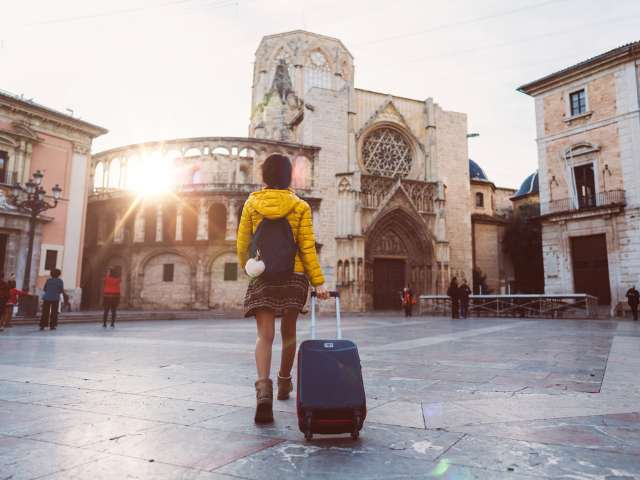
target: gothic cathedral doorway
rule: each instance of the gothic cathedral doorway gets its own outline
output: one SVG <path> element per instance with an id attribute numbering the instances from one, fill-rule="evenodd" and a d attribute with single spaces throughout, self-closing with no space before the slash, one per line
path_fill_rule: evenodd
<path id="1" fill-rule="evenodd" d="M 409 284 L 415 296 L 432 292 L 431 266 L 434 256 L 432 238 L 424 221 L 403 207 L 398 207 L 383 215 L 367 230 L 365 248 L 365 292 L 367 309 L 384 310 L 393 310 L 401 308 L 401 289 Z"/>

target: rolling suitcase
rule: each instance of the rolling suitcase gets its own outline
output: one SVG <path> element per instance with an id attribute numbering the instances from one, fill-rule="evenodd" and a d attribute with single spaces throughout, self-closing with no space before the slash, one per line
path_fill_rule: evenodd
<path id="1" fill-rule="evenodd" d="M 366 416 L 366 400 L 359 356 L 356 345 L 352 341 L 342 339 L 341 330 L 340 299 L 338 292 L 331 292 L 331 296 L 336 299 L 337 339 L 316 340 L 316 309 L 317 301 L 316 292 L 311 293 L 311 340 L 302 341 L 298 350 L 297 384 L 297 410 L 299 427 L 307 440 L 311 440 L 314 433 L 325 434 L 350 433 L 354 440 L 358 438 Z"/>

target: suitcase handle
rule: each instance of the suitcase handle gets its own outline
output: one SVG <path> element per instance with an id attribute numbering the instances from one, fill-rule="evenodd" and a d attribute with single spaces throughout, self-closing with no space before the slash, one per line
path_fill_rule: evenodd
<path id="1" fill-rule="evenodd" d="M 336 331 L 337 339 L 342 339 L 341 318 L 340 300 L 340 296 L 338 291 L 330 291 L 330 296 L 335 298 L 336 304 Z M 316 316 L 317 294 L 314 289 L 311 293 L 311 338 L 314 339 L 316 338 Z"/>
<path id="2" fill-rule="evenodd" d="M 340 295 L 338 291 L 330 291 L 329 293 L 330 297 L 335 298 L 339 298 L 340 296 Z M 311 293 L 311 297 L 317 297 L 317 293 L 314 289 Z"/>

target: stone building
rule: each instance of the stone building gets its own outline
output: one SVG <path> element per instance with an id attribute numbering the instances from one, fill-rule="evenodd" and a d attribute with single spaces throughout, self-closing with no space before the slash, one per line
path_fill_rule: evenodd
<path id="1" fill-rule="evenodd" d="M 472 243 L 473 267 L 476 272 L 476 277 L 486 276 L 485 284 L 489 291 L 483 291 L 482 293 L 504 294 L 510 291 L 510 284 L 513 280 L 513 270 L 510 259 L 503 251 L 502 242 L 508 222 L 512 212 L 512 207 L 510 199 L 515 193 L 514 189 L 498 187 L 489 179 L 482 168 L 474 160 L 469 160 L 469 169 L 471 185 L 470 205 L 472 224 Z M 481 294 L 479 285 L 474 285 L 474 291 Z"/>
<path id="2" fill-rule="evenodd" d="M 18 286 L 22 287 L 25 270 L 29 233 L 29 216 L 6 202 L 14 182 L 26 183 L 35 171 L 39 170 L 44 173 L 43 187 L 50 193 L 56 183 L 62 188 L 62 196 L 56 208 L 47 211 L 37 218 L 29 288 L 32 292 L 41 287 L 52 268 L 60 268 L 73 307 L 80 304 L 80 271 L 88 186 L 90 149 L 93 138 L 106 133 L 105 129 L 9 93 L 0 91 L 0 268 L 7 276 L 15 275 Z"/>
<path id="3" fill-rule="evenodd" d="M 239 213 L 248 193 L 260 187 L 259 163 L 271 153 L 284 153 L 294 163 L 294 187 L 312 206 L 321 264 L 329 287 L 340 289 L 345 310 L 358 311 L 399 307 L 399 289 L 409 283 L 416 293 L 443 293 L 452 274 L 472 281 L 472 188 L 482 190 L 486 185 L 472 183 L 469 175 L 466 114 L 446 111 L 431 99 L 419 100 L 354 88 L 354 58 L 340 40 L 300 30 L 264 37 L 255 54 L 249 138 L 198 138 L 133 145 L 93 155 L 92 167 L 93 192 L 90 196 L 85 251 L 85 306 L 94 306 L 99 302 L 101 278 L 108 267 L 118 266 L 124 275 L 124 305 L 145 308 L 240 308 L 247 282 L 235 259 L 235 235 Z M 488 183 L 486 215 L 490 217 L 507 206 L 509 192 Z M 139 192 L 158 182 L 156 175 L 163 169 L 171 172 L 166 194 L 142 197 Z"/>
<path id="4" fill-rule="evenodd" d="M 612 312 L 625 301 L 624 294 L 631 285 L 640 283 L 640 106 L 640 41 L 612 50 L 524 85 L 519 90 L 533 97 L 535 101 L 539 166 L 539 180 L 541 219 L 543 227 L 543 245 L 545 288 L 547 293 L 587 293 L 597 296 L 602 304 L 610 306 Z"/>

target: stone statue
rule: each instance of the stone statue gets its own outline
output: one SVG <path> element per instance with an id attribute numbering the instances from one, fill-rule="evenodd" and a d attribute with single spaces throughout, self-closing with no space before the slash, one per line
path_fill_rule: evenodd
<path id="1" fill-rule="evenodd" d="M 294 92 L 292 82 L 288 71 L 288 67 L 284 59 L 280 59 L 276 67 L 271 90 L 273 91 L 277 91 L 283 104 L 287 103 L 287 98 L 289 94 Z"/>

